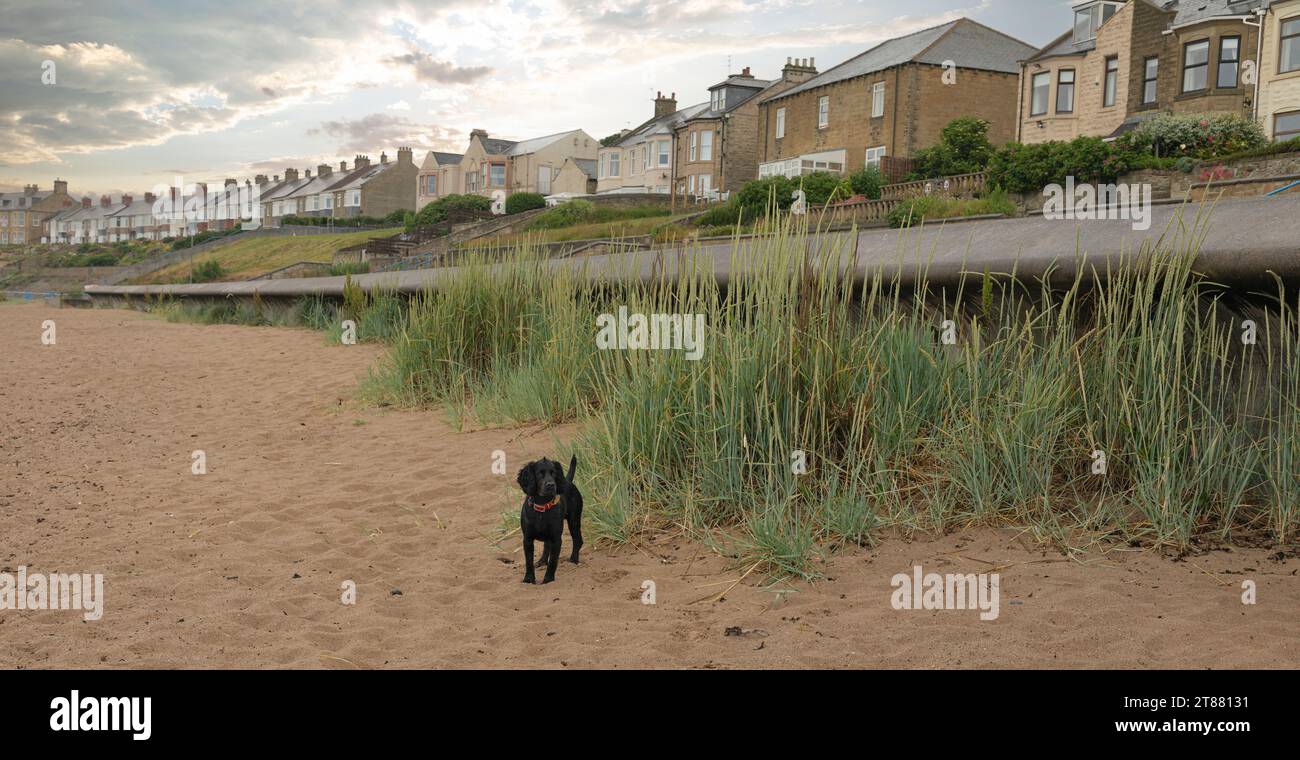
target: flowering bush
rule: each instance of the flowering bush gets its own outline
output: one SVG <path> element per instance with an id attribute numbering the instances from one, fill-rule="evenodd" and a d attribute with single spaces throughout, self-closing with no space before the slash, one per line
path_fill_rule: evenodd
<path id="1" fill-rule="evenodd" d="M 1161 157 L 1187 157 L 1207 159 L 1260 148 L 1268 144 L 1268 140 L 1259 124 L 1241 115 L 1230 113 L 1212 114 L 1162 114 L 1144 121 L 1133 130 L 1120 138 L 1120 142 L 1127 148 Z"/>

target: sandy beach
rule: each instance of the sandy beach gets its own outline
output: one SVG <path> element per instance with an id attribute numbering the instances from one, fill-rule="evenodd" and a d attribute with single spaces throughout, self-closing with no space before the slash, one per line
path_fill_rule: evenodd
<path id="1" fill-rule="evenodd" d="M 554 450 L 573 429 L 530 427 L 455 433 L 437 412 L 371 408 L 354 399 L 357 382 L 383 354 L 378 346 L 335 346 L 306 330 L 177 324 L 126 310 L 80 310 L 0 303 L 0 571 L 103 573 L 103 618 L 87 622 L 78 610 L 0 610 L 0 668 L 219 668 L 600 667 L 1037 667 L 1300 668 L 1300 557 L 1273 548 L 1223 548 L 1174 561 L 1140 548 L 1117 547 L 1068 558 L 1015 529 L 984 529 L 942 537 L 883 537 L 876 547 L 843 551 L 827 562 L 821 582 L 777 585 L 733 566 L 680 534 L 625 548 L 588 542 L 581 567 L 563 564 L 553 585 L 523 586 L 518 535 L 501 536 L 502 513 L 519 509 L 513 474 L 524 462 Z M 918 566 L 937 573 L 1000 573 L 998 619 L 983 622 L 975 610 L 894 610 L 890 578 Z M 41 344 L 42 321 L 56 320 L 57 344 Z M 207 475 L 192 474 L 192 451 L 206 453 Z M 1242 581 L 1256 583 L 1257 604 L 1242 604 Z M 507 474 L 492 472 L 494 450 L 506 452 Z M 356 583 L 356 604 L 341 603 L 345 581 Z M 642 603 L 644 580 L 655 583 L 655 605 Z"/>

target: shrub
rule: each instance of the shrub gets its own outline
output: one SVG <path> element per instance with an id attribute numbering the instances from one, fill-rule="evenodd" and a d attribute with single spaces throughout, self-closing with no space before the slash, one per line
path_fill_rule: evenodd
<path id="1" fill-rule="evenodd" d="M 775 176 L 748 182 L 736 193 L 736 202 L 746 218 L 757 219 L 767 215 L 771 209 L 788 210 L 793 201 L 792 193 L 797 187 L 792 180 L 783 176 Z"/>
<path id="2" fill-rule="evenodd" d="M 545 197 L 539 193 L 521 192 L 516 192 L 507 197 L 505 208 L 506 214 L 515 214 L 527 211 L 546 207 Z"/>
<path id="3" fill-rule="evenodd" d="M 742 209 L 735 199 L 710 209 L 694 219 L 694 224 L 700 227 L 723 227 L 738 224 L 742 217 Z"/>
<path id="4" fill-rule="evenodd" d="M 914 179 L 925 179 L 984 171 L 994 153 L 994 148 L 987 138 L 989 122 L 980 118 L 967 116 L 954 119 L 941 130 L 940 141 L 937 145 L 917 151 L 914 157 L 914 168 L 909 176 Z"/>
<path id="5" fill-rule="evenodd" d="M 1014 215 L 1017 209 L 1005 190 L 996 188 L 983 197 L 972 199 L 955 199 L 938 196 L 921 196 L 899 203 L 888 215 L 888 222 L 891 227 L 901 227 L 916 226 L 927 220 L 998 214 L 1006 216 Z"/>
<path id="6" fill-rule="evenodd" d="M 557 229 L 593 221 L 596 209 L 595 204 L 590 201 L 575 199 L 560 204 L 540 216 L 529 225 L 529 229 Z"/>
<path id="7" fill-rule="evenodd" d="M 849 176 L 848 180 L 853 194 L 864 196 L 872 200 L 879 200 L 885 183 L 883 176 L 878 168 L 873 166 L 867 166 Z"/>
<path id="8" fill-rule="evenodd" d="M 383 217 L 382 221 L 385 226 L 396 226 L 406 224 L 415 212 L 404 209 L 400 209 L 392 212 Z"/>
<path id="9" fill-rule="evenodd" d="M 854 193 L 848 180 L 840 175 L 828 172 L 815 172 L 798 178 L 799 187 L 804 190 L 808 204 L 824 205 L 829 202 L 845 200 Z"/>
<path id="10" fill-rule="evenodd" d="M 1253 120 L 1236 113 L 1217 113 L 1213 114 L 1161 114 L 1143 122 L 1121 138 L 1125 145 L 1144 153 L 1162 157 L 1189 157 L 1207 159 L 1263 148 L 1269 142 L 1261 126 Z"/>
<path id="11" fill-rule="evenodd" d="M 1131 168 L 1123 153 L 1097 137 L 1081 137 L 1069 142 L 1051 142 L 1029 145 L 1013 142 L 1008 144 L 994 153 L 987 167 L 989 185 L 1018 193 L 1038 192 L 1049 184 L 1064 184 L 1067 177 L 1072 176 L 1079 182 L 1110 182 Z"/>
<path id="12" fill-rule="evenodd" d="M 226 273 L 219 261 L 215 259 L 207 259 L 200 262 L 194 267 L 192 275 L 193 282 L 200 283 L 215 281 L 221 279 Z"/>
<path id="13" fill-rule="evenodd" d="M 474 195 L 448 195 L 426 205 L 415 216 L 412 226 L 416 227 L 433 225 L 445 221 L 454 210 L 478 211 L 491 211 L 492 201 L 484 196 Z"/>

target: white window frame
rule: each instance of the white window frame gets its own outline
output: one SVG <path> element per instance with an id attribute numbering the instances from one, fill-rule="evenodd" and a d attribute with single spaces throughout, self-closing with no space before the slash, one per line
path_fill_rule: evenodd
<path id="1" fill-rule="evenodd" d="M 700 133 L 697 131 L 692 131 L 691 133 L 689 145 L 689 161 L 694 162 L 696 161 L 698 156 L 699 138 Z"/>
<path id="2" fill-rule="evenodd" d="M 663 167 L 669 166 L 671 162 L 670 141 L 663 140 L 657 142 L 658 152 L 658 166 Z"/>
<path id="3" fill-rule="evenodd" d="M 826 129 L 829 125 L 829 120 L 830 100 L 829 96 L 820 96 L 818 103 L 818 129 Z"/>
<path id="4" fill-rule="evenodd" d="M 616 151 L 607 156 L 608 160 L 607 176 L 613 178 L 617 178 L 621 176 L 621 158 L 620 153 Z"/>
<path id="5" fill-rule="evenodd" d="M 786 113 L 787 109 L 785 107 L 777 108 L 776 117 L 776 139 L 782 139 L 785 137 L 786 127 Z"/>
<path id="6" fill-rule="evenodd" d="M 881 160 L 887 155 L 887 149 L 884 145 L 866 149 L 864 161 L 864 166 L 874 166 L 879 168 L 881 164 Z"/>
<path id="7" fill-rule="evenodd" d="M 873 84 L 872 91 L 872 105 L 871 118 L 877 118 L 883 117 L 884 113 L 885 89 L 885 82 L 881 81 Z"/>
<path id="8" fill-rule="evenodd" d="M 713 161 L 713 138 L 714 132 L 711 130 L 706 130 L 701 133 L 700 144 L 700 161 Z"/>

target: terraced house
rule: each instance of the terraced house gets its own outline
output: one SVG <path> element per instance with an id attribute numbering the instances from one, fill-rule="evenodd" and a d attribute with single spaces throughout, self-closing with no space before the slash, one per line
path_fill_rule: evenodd
<path id="1" fill-rule="evenodd" d="M 1073 5 L 1074 27 L 1022 62 L 1019 140 L 1026 143 L 1067 140 L 1080 136 L 1116 137 L 1154 114 L 1230 112 L 1253 116 L 1261 87 L 1256 72 L 1261 39 L 1259 31 L 1265 0 L 1175 0 L 1157 3 L 1151 0 L 1084 0 Z"/>
<path id="2" fill-rule="evenodd" d="M 964 18 L 883 42 L 853 58 L 782 92 L 762 97 L 760 107 L 762 138 L 758 176 L 794 176 L 815 171 L 852 172 L 866 165 L 880 166 L 892 180 L 907 170 L 906 161 L 896 162 L 938 142 L 941 129 L 960 116 L 975 116 L 990 122 L 989 139 L 996 144 L 1012 140 L 1017 128 L 1016 96 L 1021 62 L 1036 51 L 1032 46 L 971 20 Z"/>
<path id="3" fill-rule="evenodd" d="M 1260 70 L 1257 115 L 1267 134 L 1276 141 L 1287 140 L 1300 137 L 1300 0 L 1273 0 L 1268 6 L 1264 22 L 1259 60 Z"/>
<path id="4" fill-rule="evenodd" d="M 625 133 L 617 141 L 598 150 L 597 194 L 622 193 L 668 194 L 672 191 L 675 173 L 674 162 L 674 144 L 676 130 L 694 116 L 704 112 L 710 107 L 710 103 L 701 103 L 681 109 L 677 108 L 676 92 L 666 96 L 659 92 L 654 101 L 654 114 L 650 119 Z"/>
<path id="5" fill-rule="evenodd" d="M 460 162 L 461 192 L 491 197 L 494 192 L 501 191 L 508 195 L 518 192 L 531 192 L 549 195 L 554 192 L 553 184 L 567 160 L 591 160 L 596 159 L 599 143 L 583 130 L 572 130 L 522 141 L 514 141 L 490 137 L 485 129 L 473 129 L 470 143 Z"/>
<path id="6" fill-rule="evenodd" d="M 461 192 L 460 167 L 463 155 L 454 153 L 430 151 L 426 155 L 419 171 L 416 210 L 447 195 L 457 194 Z"/>
<path id="7" fill-rule="evenodd" d="M 674 130 L 676 193 L 684 197 L 709 198 L 734 191 L 757 177 L 760 136 L 759 121 L 759 96 L 771 96 L 806 81 L 817 75 L 814 59 L 788 59 L 781 78 L 774 80 L 758 80 L 748 67 L 709 88 L 710 98 L 708 108 L 684 119 Z"/>
<path id="8" fill-rule="evenodd" d="M 67 194 L 67 182 L 56 179 L 53 191 L 40 191 L 38 184 L 26 185 L 22 192 L 0 193 L 0 245 L 48 242 L 42 239 L 46 236 L 47 220 L 64 209 L 74 206 L 76 202 Z"/>

